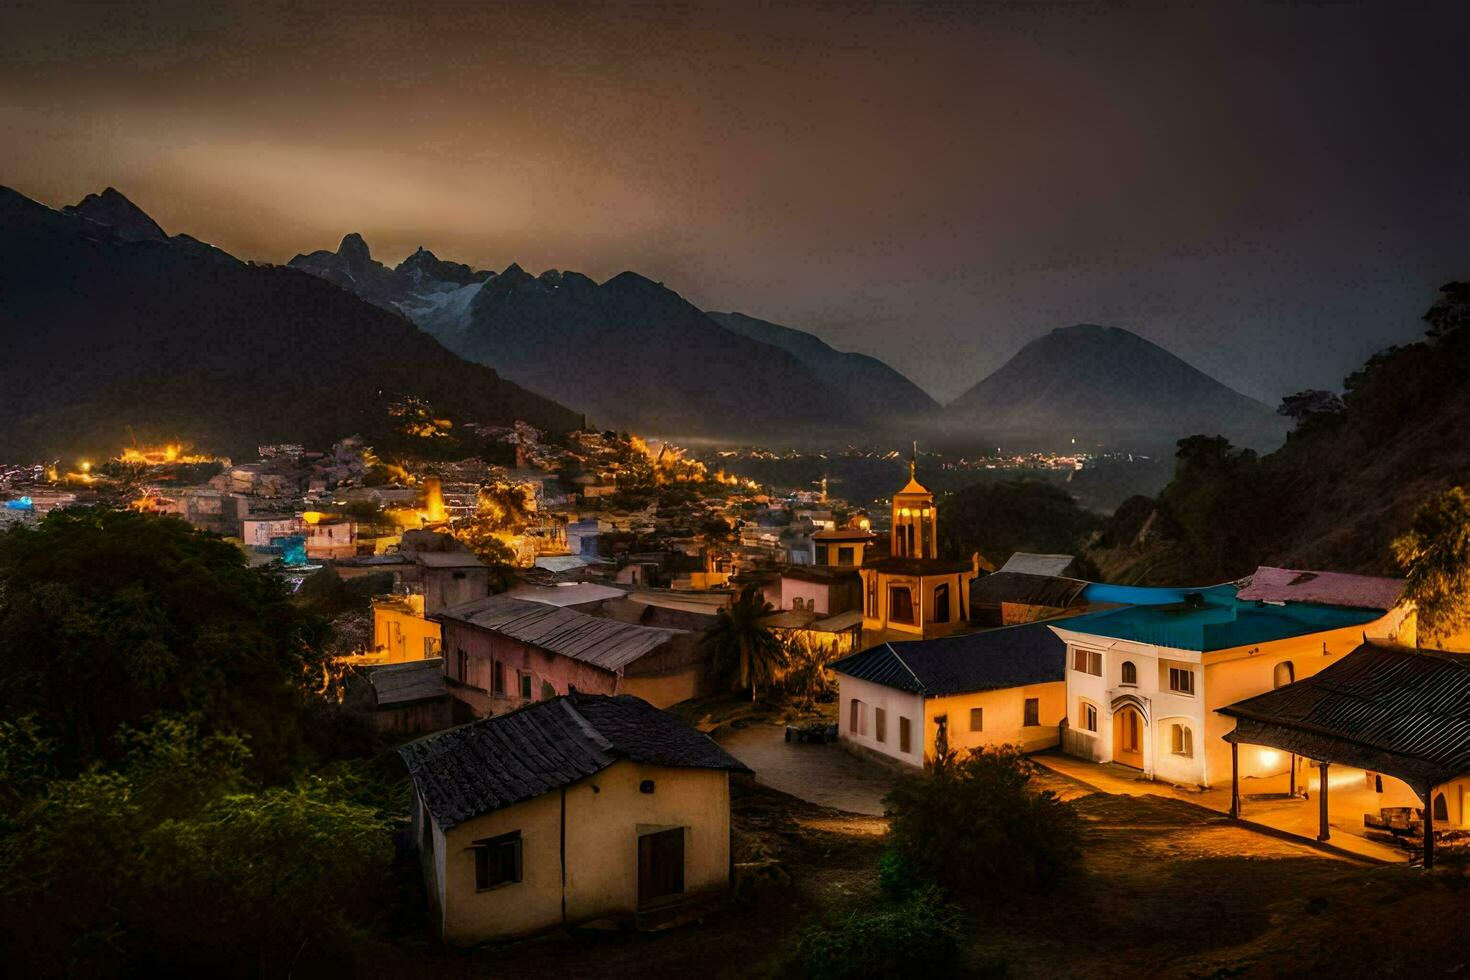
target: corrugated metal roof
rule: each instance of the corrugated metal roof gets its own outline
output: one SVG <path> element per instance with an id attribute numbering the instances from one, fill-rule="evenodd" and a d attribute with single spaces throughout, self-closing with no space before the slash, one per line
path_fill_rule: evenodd
<path id="1" fill-rule="evenodd" d="M 1333 572 L 1320 572 L 1261 566 L 1253 574 L 1248 585 L 1239 592 L 1238 599 L 1273 602 L 1298 601 L 1386 611 L 1396 606 L 1404 588 L 1404 581 L 1400 579 L 1357 575 Z"/>
<path id="2" fill-rule="evenodd" d="M 405 663 L 380 665 L 368 668 L 367 678 L 373 689 L 377 707 L 391 707 L 419 701 L 432 700 L 446 695 L 442 657 Z"/>
<path id="3" fill-rule="evenodd" d="M 591 582 L 562 583 L 554 586 L 543 586 L 524 584 L 509 590 L 505 594 L 513 597 L 555 606 L 566 606 L 612 599 L 622 598 L 627 594 L 626 590 Z"/>
<path id="4" fill-rule="evenodd" d="M 504 635 L 547 651 L 560 654 L 611 671 L 617 671 L 687 631 L 652 628 L 622 622 L 505 595 L 496 595 L 442 610 L 431 619 L 463 622 Z"/>
<path id="5" fill-rule="evenodd" d="M 1397 776 L 1417 787 L 1442 783 L 1470 773 L 1470 658 L 1365 643 L 1341 660 L 1298 682 L 1216 710 L 1238 720 L 1236 729 L 1226 740 L 1269 745 L 1317 759 L 1342 763 Z"/>
<path id="6" fill-rule="evenodd" d="M 1065 680 L 1065 643 L 1044 624 L 1034 623 L 939 639 L 880 644 L 832 663 L 831 668 L 838 673 L 927 697 L 951 695 Z"/>
<path id="7" fill-rule="evenodd" d="M 467 820 L 571 784 L 596 773 L 622 759 L 658 766 L 750 772 L 708 737 L 636 697 L 574 694 L 534 704 L 509 714 L 478 721 L 406 744 L 399 749 L 419 794 L 437 825 L 446 830 Z"/>
<path id="8" fill-rule="evenodd" d="M 1086 582 L 1075 579 L 1002 570 L 974 580 L 971 585 L 972 610 L 976 605 L 997 605 L 1001 603 L 1013 603 L 1060 608 L 1066 608 L 1088 587 Z"/>
<path id="9" fill-rule="evenodd" d="M 412 553 L 414 560 L 426 567 L 441 568 L 468 568 L 483 567 L 483 562 L 471 552 L 452 551 L 442 552 L 419 551 Z"/>
<path id="10" fill-rule="evenodd" d="M 1018 553 L 1011 555 L 997 572 L 1052 576 L 1063 576 L 1069 569 L 1075 560 L 1074 556 L 1059 554 Z"/>

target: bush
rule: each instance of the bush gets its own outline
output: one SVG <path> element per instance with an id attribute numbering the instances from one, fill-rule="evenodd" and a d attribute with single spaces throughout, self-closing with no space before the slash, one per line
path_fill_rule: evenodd
<path id="1" fill-rule="evenodd" d="M 1080 825 L 1074 810 L 1049 791 L 1036 792 L 1029 786 L 1037 767 L 1014 746 L 975 750 L 963 756 L 948 755 L 918 775 L 905 778 L 884 801 L 890 812 L 892 851 L 914 874 L 960 894 L 997 897 L 1052 890 L 1076 870 L 1080 856 Z"/>
<path id="2" fill-rule="evenodd" d="M 901 901 L 869 908 L 855 909 L 826 922 L 807 927 L 799 936 L 793 973 L 814 980 L 852 980 L 856 978 L 914 976 L 951 971 L 958 965 L 960 928 L 958 909 L 944 901 L 934 888 L 919 890 Z"/>

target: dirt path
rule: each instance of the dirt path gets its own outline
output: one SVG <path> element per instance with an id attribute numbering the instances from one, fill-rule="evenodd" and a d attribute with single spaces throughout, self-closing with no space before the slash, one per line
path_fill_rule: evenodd
<path id="1" fill-rule="evenodd" d="M 859 759 L 834 743 L 798 743 L 784 741 L 784 726 L 757 723 L 741 729 L 734 729 L 720 737 L 721 746 L 756 772 L 757 781 L 808 802 L 852 813 L 879 816 L 885 812 L 881 801 L 895 783 L 894 775 L 876 764 Z"/>

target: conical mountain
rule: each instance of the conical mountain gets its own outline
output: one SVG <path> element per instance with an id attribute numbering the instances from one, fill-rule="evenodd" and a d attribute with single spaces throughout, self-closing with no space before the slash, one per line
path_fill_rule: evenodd
<path id="1" fill-rule="evenodd" d="M 1045 438 L 1074 437 L 1119 443 L 1163 445 L 1192 434 L 1222 434 L 1249 445 L 1268 447 L 1280 442 L 1286 426 L 1268 406 L 1226 386 L 1165 349 L 1123 328 L 1081 324 L 1054 330 L 1024 346 L 1012 359 L 945 407 L 944 418 L 950 432 L 967 429 L 995 437 Z"/>

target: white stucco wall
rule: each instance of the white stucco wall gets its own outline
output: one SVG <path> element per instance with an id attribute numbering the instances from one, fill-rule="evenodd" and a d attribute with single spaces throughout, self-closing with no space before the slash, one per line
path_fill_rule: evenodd
<path id="1" fill-rule="evenodd" d="M 861 747 L 880 753 L 909 765 L 922 766 L 925 740 L 925 719 L 923 699 L 917 695 L 839 674 L 839 737 Z M 911 725 L 911 740 L 909 753 L 900 753 L 899 718 L 908 718 Z M 886 717 L 886 738 L 880 742 L 877 736 L 875 709 L 882 709 Z M 851 731 L 852 703 L 854 699 L 861 701 L 860 727 L 858 732 Z"/>

